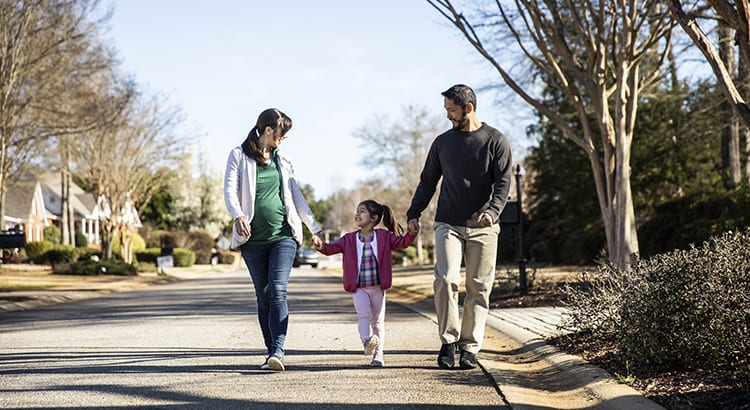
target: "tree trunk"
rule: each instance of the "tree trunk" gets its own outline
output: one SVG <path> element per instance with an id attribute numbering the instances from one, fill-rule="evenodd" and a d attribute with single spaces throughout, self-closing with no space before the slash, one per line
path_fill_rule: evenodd
<path id="1" fill-rule="evenodd" d="M 750 55 L 745 54 L 741 48 L 740 51 L 738 69 L 738 86 L 740 93 L 750 99 Z M 744 126 L 740 126 L 739 135 L 740 133 L 739 140 L 741 146 L 744 146 L 744 154 L 742 157 L 742 161 L 744 164 L 744 186 L 750 188 L 750 126 L 746 124 Z"/>
<path id="2" fill-rule="evenodd" d="M 3 179 L 0 179 L 0 230 L 5 230 L 5 220 L 4 216 L 5 210 L 6 186 L 4 183 Z"/>
<path id="3" fill-rule="evenodd" d="M 6 139 L 3 137 L 4 129 L 0 127 L 0 230 L 5 230 L 5 220 L 4 216 L 6 207 L 5 206 L 5 201 L 7 186 L 7 182 L 8 176 L 6 171 L 7 167 L 6 165 L 7 147 L 5 143 Z"/>
<path id="4" fill-rule="evenodd" d="M 70 161 L 69 148 L 67 144 L 67 137 L 60 138 L 61 162 L 61 243 L 65 245 L 73 245 L 72 234 L 71 228 L 73 215 L 70 204 L 70 186 L 71 182 L 70 171 Z"/>
<path id="5" fill-rule="evenodd" d="M 112 250 L 113 248 L 112 239 L 113 235 L 110 227 L 106 226 L 109 224 L 105 223 L 102 226 L 101 246 L 102 254 L 102 260 L 111 260 L 113 254 Z"/>
<path id="6" fill-rule="evenodd" d="M 741 183 L 740 149 L 739 138 L 739 122 L 736 111 L 726 99 L 721 104 L 722 115 L 724 119 L 724 127 L 722 131 L 721 149 L 722 169 L 722 177 L 724 185 L 726 189 L 732 189 Z M 734 76 L 736 72 L 736 60 L 734 49 L 734 30 L 721 20 L 718 23 L 718 28 L 719 44 L 718 42 L 719 55 L 727 70 L 730 75 Z"/>

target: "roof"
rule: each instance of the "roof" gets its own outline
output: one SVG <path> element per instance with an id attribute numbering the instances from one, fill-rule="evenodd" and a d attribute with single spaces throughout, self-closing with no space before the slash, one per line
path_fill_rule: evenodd
<path id="1" fill-rule="evenodd" d="M 44 197 L 45 207 L 49 213 L 53 214 L 59 217 L 62 214 L 61 175 L 58 171 L 54 173 L 46 173 L 39 176 L 39 181 L 41 185 Z M 96 205 L 96 202 L 93 194 L 87 193 L 79 186 L 71 181 L 70 192 L 70 205 L 74 211 L 76 219 L 85 218 L 90 218 Z"/>
<path id="2" fill-rule="evenodd" d="M 28 220 L 31 214 L 32 207 L 31 207 L 37 182 L 32 180 L 27 180 L 25 181 L 20 181 L 11 185 L 8 185 L 8 189 L 6 193 L 4 212 L 5 216 L 22 220 Z"/>

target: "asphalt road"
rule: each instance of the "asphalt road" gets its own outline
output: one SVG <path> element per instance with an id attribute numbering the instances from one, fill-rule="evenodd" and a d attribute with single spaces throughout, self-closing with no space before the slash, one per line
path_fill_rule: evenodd
<path id="1" fill-rule="evenodd" d="M 112 409 L 119 408 L 202 409 L 268 408 L 283 409 L 335 408 L 340 409 L 369 409 L 504 408 L 505 404 L 491 378 L 480 369 L 467 371 L 438 369 L 435 360 L 439 342 L 434 322 L 404 306 L 388 302 L 386 316 L 385 367 L 380 369 L 367 367 L 371 358 L 363 356 L 356 329 L 356 318 L 350 295 L 343 291 L 338 277 L 305 266 L 294 270 L 289 290 L 290 320 L 286 359 L 287 371 L 279 373 L 258 370 L 265 354 L 256 318 L 253 290 L 246 271 L 200 275 L 193 279 L 92 299 L 22 311 L 0 313 L 0 408 Z"/>

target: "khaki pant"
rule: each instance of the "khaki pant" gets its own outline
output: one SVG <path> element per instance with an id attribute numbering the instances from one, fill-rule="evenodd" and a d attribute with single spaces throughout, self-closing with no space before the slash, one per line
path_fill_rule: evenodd
<path id="1" fill-rule="evenodd" d="M 489 299 L 495 276 L 498 237 L 500 230 L 499 223 L 489 227 L 471 228 L 436 222 L 434 226 L 436 238 L 435 243 L 435 278 L 433 283 L 435 306 L 438 321 L 440 341 L 445 344 L 458 342 L 460 349 L 477 354 L 481 348 L 489 306 Z M 465 280 L 466 294 L 463 305 L 463 317 L 459 319 L 459 309 L 458 302 L 462 255 L 465 259 L 466 276 Z"/>

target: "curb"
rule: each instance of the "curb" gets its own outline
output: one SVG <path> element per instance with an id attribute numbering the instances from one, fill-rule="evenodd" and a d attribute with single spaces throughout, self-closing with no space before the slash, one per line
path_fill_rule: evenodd
<path id="1" fill-rule="evenodd" d="M 66 290 L 64 289 L 41 292 L 37 291 L 0 293 L 0 313 L 5 312 L 13 312 L 74 302 L 104 296 L 109 294 L 147 288 L 154 285 L 183 280 L 173 276 L 159 277 L 155 280 L 138 282 L 126 276 L 104 289 L 76 290 Z"/>
<path id="2" fill-rule="evenodd" d="M 630 386 L 619 384 L 613 376 L 606 371 L 585 361 L 579 357 L 561 352 L 546 343 L 545 339 L 517 324 L 511 323 L 488 314 L 484 342 L 479 357 L 479 365 L 485 373 L 491 376 L 499 393 L 512 409 L 590 409 L 623 410 L 638 409 L 651 410 L 664 409 Z M 431 297 L 414 293 L 405 288 L 391 288 L 388 293 L 390 299 L 437 323 L 434 307 Z"/>

